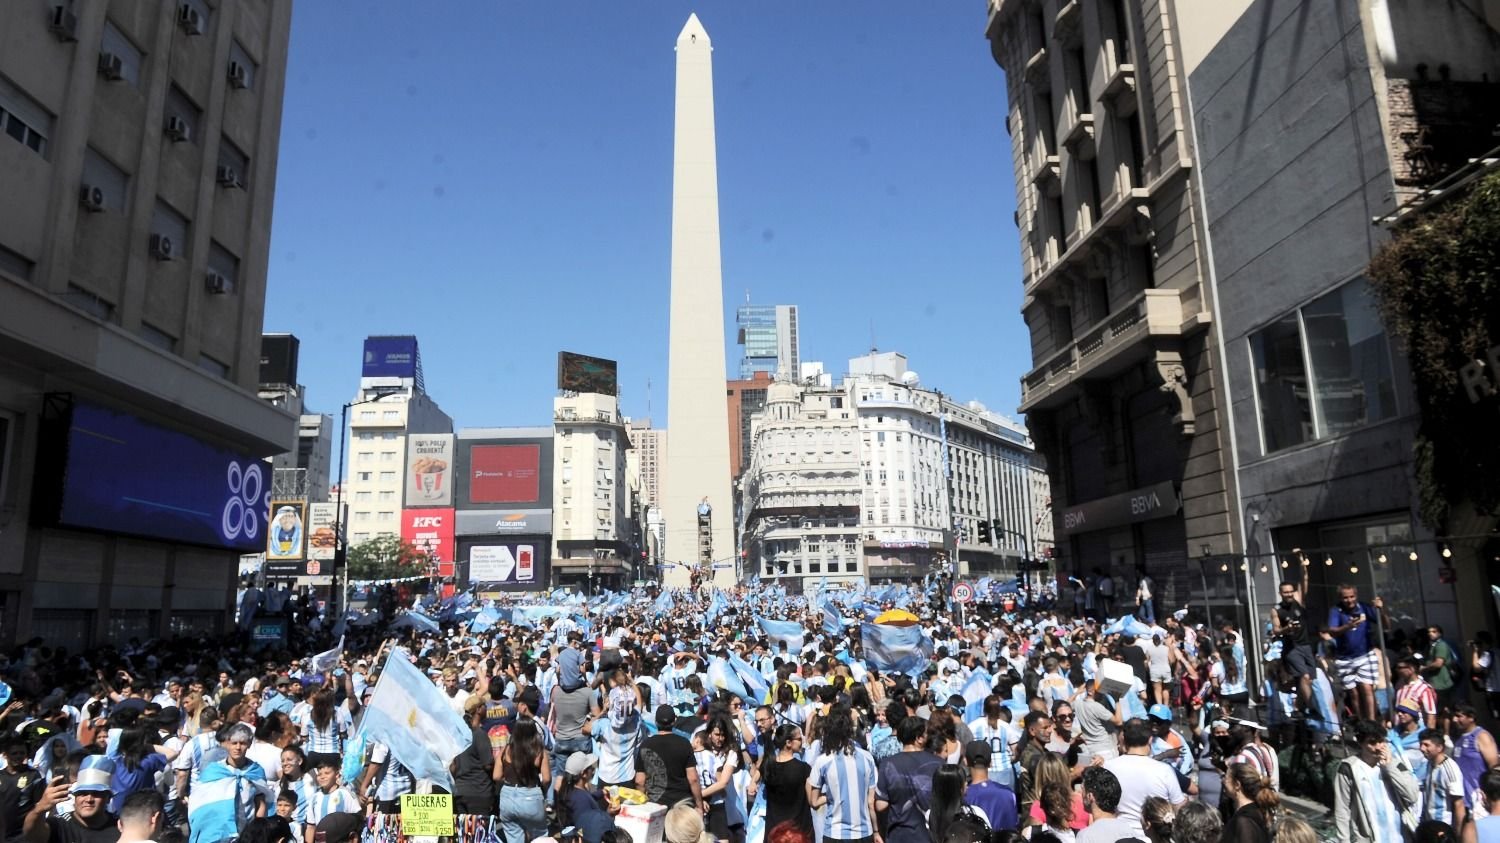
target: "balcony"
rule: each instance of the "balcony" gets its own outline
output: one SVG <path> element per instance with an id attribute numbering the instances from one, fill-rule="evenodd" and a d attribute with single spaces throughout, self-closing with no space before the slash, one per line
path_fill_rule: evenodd
<path id="1" fill-rule="evenodd" d="M 1050 88 L 1050 76 L 1048 70 L 1047 51 L 1045 47 L 1041 47 L 1027 60 L 1023 72 L 1023 78 L 1025 82 L 1033 86 L 1036 90 L 1045 91 Z"/>
<path id="2" fill-rule="evenodd" d="M 1062 140 L 1063 145 L 1067 148 L 1072 156 L 1080 160 L 1092 160 L 1096 153 L 1094 139 L 1094 118 L 1092 113 L 1080 113 L 1076 114 L 1072 122 Z"/>
<path id="3" fill-rule="evenodd" d="M 1055 154 L 1034 156 L 1034 165 L 1031 182 L 1049 198 L 1055 198 L 1061 193 L 1060 167 L 1060 157 Z"/>
<path id="4" fill-rule="evenodd" d="M 1072 398 L 1075 393 L 1068 388 L 1081 381 L 1109 378 L 1151 354 L 1150 337 L 1180 337 L 1184 321 L 1181 291 L 1170 289 L 1147 289 L 1128 305 L 1088 329 L 1072 343 L 1046 359 L 1022 378 L 1021 412 L 1053 408 Z"/>
<path id="5" fill-rule="evenodd" d="M 1053 38 L 1062 45 L 1069 47 L 1076 47 L 1082 36 L 1082 20 L 1081 5 L 1079 0 L 1067 0 L 1061 6 L 1054 19 Z"/>
<path id="6" fill-rule="evenodd" d="M 1126 119 L 1133 115 L 1137 109 L 1135 70 L 1133 64 L 1126 63 L 1115 65 L 1105 84 L 1101 100 L 1110 111 L 1121 119 Z"/>

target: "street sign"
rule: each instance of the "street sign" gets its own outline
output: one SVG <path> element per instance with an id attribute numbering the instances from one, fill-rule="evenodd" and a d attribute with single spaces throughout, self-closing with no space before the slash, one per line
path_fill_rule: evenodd
<path id="1" fill-rule="evenodd" d="M 975 597 L 974 588 L 969 584 L 965 582 L 958 582 L 953 586 L 952 593 L 953 599 L 960 603 L 968 603 L 973 601 Z"/>

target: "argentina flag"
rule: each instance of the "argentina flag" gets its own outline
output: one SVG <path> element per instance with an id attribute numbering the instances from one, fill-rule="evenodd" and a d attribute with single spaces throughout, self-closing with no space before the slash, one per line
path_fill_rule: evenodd
<path id="1" fill-rule="evenodd" d="M 861 631 L 865 660 L 870 667 L 883 671 L 913 675 L 922 671 L 928 666 L 933 650 L 933 643 L 919 626 L 902 627 L 869 623 L 861 623 Z"/>
<path id="2" fill-rule="evenodd" d="M 416 777 L 430 779 L 451 792 L 453 786 L 449 765 L 456 756 L 470 746 L 472 739 L 471 729 L 448 704 L 441 691 L 412 665 L 404 649 L 394 648 L 387 659 L 360 725 L 369 740 L 381 743 Z"/>

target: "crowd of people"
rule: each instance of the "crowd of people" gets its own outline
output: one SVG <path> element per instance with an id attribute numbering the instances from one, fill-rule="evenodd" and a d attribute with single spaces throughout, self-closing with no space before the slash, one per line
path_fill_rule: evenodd
<path id="1" fill-rule="evenodd" d="M 960 614 L 936 594 L 900 585 L 790 595 L 773 586 L 541 597 L 525 606 L 468 595 L 329 620 L 308 601 L 281 601 L 274 609 L 294 614 L 288 646 L 256 651 L 248 636 L 152 641 L 75 653 L 32 640 L 1 663 L 5 768 L 0 773 L 0 835 L 33 843 L 220 843 L 331 843 L 376 838 L 377 823 L 399 813 L 404 794 L 449 792 L 459 818 L 479 818 L 467 835 L 491 843 L 633 843 L 630 803 L 641 798 L 664 807 L 668 843 L 1000 843 L 1004 841 L 1305 843 L 1319 833 L 1288 809 L 1286 786 L 1298 757 L 1320 758 L 1332 835 L 1340 841 L 1500 841 L 1500 756 L 1479 712 L 1455 689 L 1459 654 L 1434 628 L 1421 650 L 1394 644 L 1371 627 L 1382 607 L 1345 588 L 1321 625 L 1304 606 L 1306 583 L 1285 585 L 1264 652 L 1251 655 L 1237 626 L 1185 610 L 1159 613 L 1153 584 L 1101 588 L 1096 575 L 1074 606 L 971 604 Z M 417 776 L 399 756 L 405 744 L 364 727 L 389 659 L 407 660 L 439 690 L 447 718 L 471 737 L 442 775 Z M 1267 682 L 1253 689 L 1251 657 Z M 1467 674 L 1484 687 L 1477 655 Z"/>

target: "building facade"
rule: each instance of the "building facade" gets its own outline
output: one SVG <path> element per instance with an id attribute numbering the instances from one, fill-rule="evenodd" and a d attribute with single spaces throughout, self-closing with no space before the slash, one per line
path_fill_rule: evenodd
<path id="1" fill-rule="evenodd" d="M 1202 558 L 1236 555 L 1240 549 L 1226 434 L 1221 423 L 1222 363 L 1211 329 L 1213 308 L 1205 268 L 1205 227 L 1193 177 L 1194 155 L 1173 4 L 1122 0 L 990 0 L 987 32 L 993 56 L 1005 74 L 1022 261 L 1023 315 L 1031 336 L 1032 368 L 1022 377 L 1022 413 L 1049 471 L 1059 575 L 1105 570 L 1128 582 L 1142 566 L 1156 580 L 1166 602 L 1180 605 L 1201 590 Z"/>
<path id="2" fill-rule="evenodd" d="M 760 370 L 745 380 L 731 380 L 726 383 L 726 396 L 728 412 L 731 470 L 731 476 L 737 484 L 749 462 L 753 440 L 752 431 L 752 421 L 766 409 L 768 391 L 772 381 L 772 375 Z"/>
<path id="3" fill-rule="evenodd" d="M 755 379 L 758 372 L 772 377 L 781 372 L 794 376 L 798 373 L 800 364 L 798 309 L 796 305 L 755 305 L 747 303 L 736 308 L 737 342 L 743 349 L 739 367 L 739 380 L 746 381 Z"/>
<path id="4" fill-rule="evenodd" d="M 1395 623 L 1407 633 L 1433 623 L 1457 630 L 1459 593 L 1440 571 L 1450 564 L 1419 519 L 1411 456 L 1421 420 L 1403 352 L 1386 334 L 1365 269 L 1389 234 L 1375 223 L 1459 166 L 1495 147 L 1494 129 L 1500 119 L 1500 11 L 1488 4 L 1431 4 L 1409 0 L 1273 3 L 1262 0 L 1180 5 L 1182 67 L 1192 111 L 1205 219 L 1211 233 L 1217 326 L 1229 364 L 1226 390 L 1252 576 L 1263 617 L 1294 547 L 1311 559 L 1312 601 L 1319 609 L 1334 604 L 1336 587 L 1345 581 L 1382 596 Z M 1487 607 L 1473 610 L 1469 630 L 1487 627 Z"/>
<path id="5" fill-rule="evenodd" d="M 627 426 L 632 452 L 637 455 L 643 509 L 659 506 L 661 501 L 661 490 L 667 443 L 667 430 L 651 427 L 651 419 L 632 419 Z"/>
<path id="6" fill-rule="evenodd" d="M 262 478 L 261 459 L 284 451 L 293 437 L 295 417 L 258 399 L 256 391 L 291 2 L 190 1 L 179 3 L 0 3 L 0 238 L 0 589 L 4 602 L 2 639 L 23 640 L 35 635 L 75 651 L 96 643 L 223 629 L 232 608 L 239 555 L 265 548 L 263 488 L 238 486 L 231 496 L 224 478 Z M 228 528 L 168 514 L 176 510 L 124 507 L 105 487 L 163 505 L 202 510 L 208 498 L 227 511 Z M 103 427 L 124 451 L 91 455 L 109 463 L 69 472 L 69 463 L 89 454 L 80 432 Z"/>
<path id="7" fill-rule="evenodd" d="M 627 453 L 633 446 L 625 419 L 619 413 L 617 396 L 588 393 L 566 393 L 554 399 L 554 441 L 553 498 L 555 505 L 553 561 L 557 583 L 594 589 L 601 587 L 618 588 L 633 580 L 641 543 L 627 471 Z"/>

